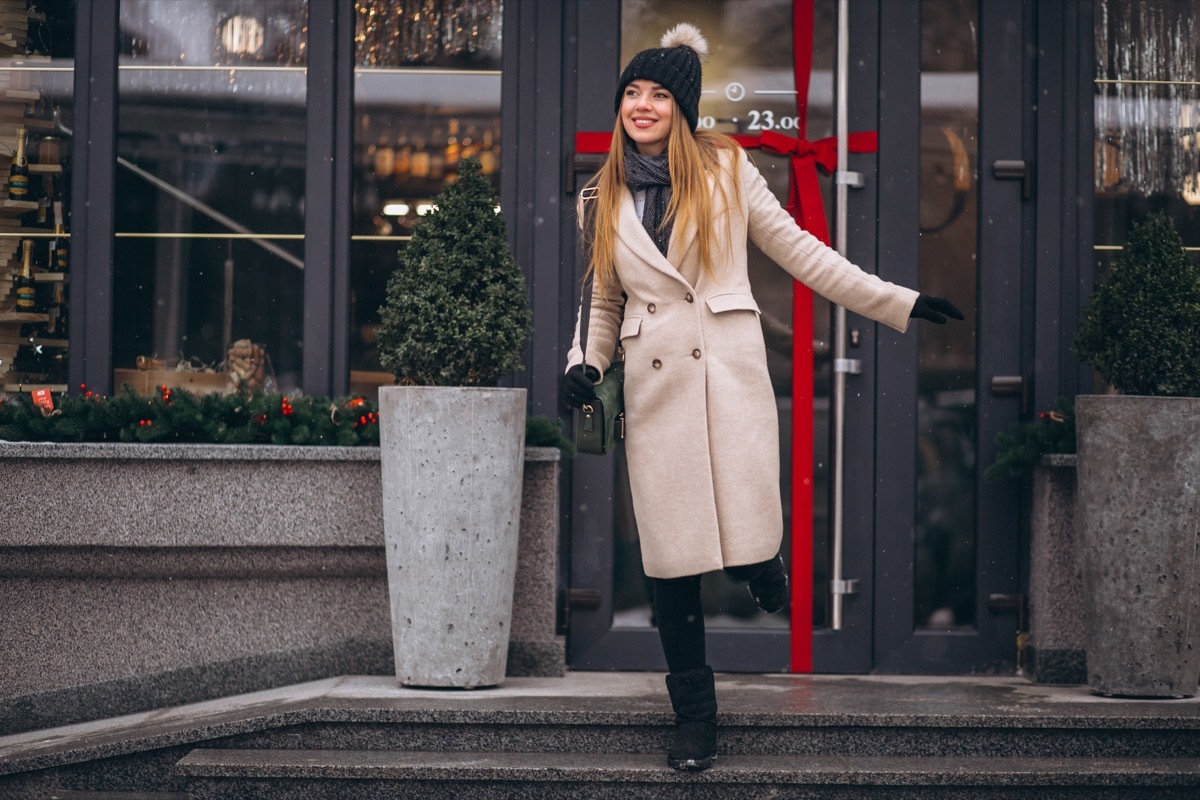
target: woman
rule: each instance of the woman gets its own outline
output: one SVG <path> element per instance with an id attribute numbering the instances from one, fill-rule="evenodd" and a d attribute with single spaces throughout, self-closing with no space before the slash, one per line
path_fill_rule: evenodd
<path id="1" fill-rule="evenodd" d="M 741 148 L 726 136 L 696 131 L 705 41 L 696 28 L 684 23 L 667 32 L 659 47 L 638 53 L 621 74 L 615 100 L 616 124 L 608 160 L 582 194 L 580 219 L 594 280 L 585 365 L 577 331 L 562 384 L 566 401 L 575 407 L 590 401 L 618 343 L 624 348 L 627 463 L 646 576 L 652 580 L 655 616 L 669 671 L 666 681 L 677 723 L 667 762 L 676 769 L 696 770 L 708 768 L 715 757 L 717 709 L 712 669 L 706 664 L 700 574 L 720 569 L 747 583 L 756 602 L 766 612 L 780 611 L 788 602 L 787 579 L 779 553 L 782 537 L 777 410 L 768 372 L 762 331 L 747 272 L 747 241 L 813 290 L 851 310 L 904 332 L 912 316 L 940 323 L 963 316 L 949 301 L 890 284 L 859 269 L 795 224 Z"/>

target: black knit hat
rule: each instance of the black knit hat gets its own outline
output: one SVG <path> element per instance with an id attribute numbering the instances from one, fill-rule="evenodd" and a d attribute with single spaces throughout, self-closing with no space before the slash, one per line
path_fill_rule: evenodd
<path id="1" fill-rule="evenodd" d="M 672 94 L 694 133 L 698 124 L 698 106 L 701 92 L 702 62 L 708 55 L 708 45 L 698 28 L 688 23 L 680 23 L 663 35 L 660 47 L 641 51 L 633 57 L 620 76 L 615 98 L 614 113 L 619 113 L 625 88 L 634 80 L 643 79 L 653 81 L 667 89 Z"/>

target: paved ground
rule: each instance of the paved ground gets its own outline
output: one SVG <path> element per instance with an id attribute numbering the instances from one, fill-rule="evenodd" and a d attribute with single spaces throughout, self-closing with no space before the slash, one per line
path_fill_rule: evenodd
<path id="1" fill-rule="evenodd" d="M 1104 698 L 1092 694 L 1083 686 L 1040 686 L 1019 678 L 969 677 L 734 675 L 718 675 L 718 695 L 723 723 L 778 721 L 783 724 L 801 716 L 816 724 L 990 726 L 1013 724 L 1055 727 L 1089 726 L 1200 728 L 1200 699 L 1150 700 Z M 151 739 L 180 733 L 182 728 L 220 728 L 231 723 L 303 708 L 422 712 L 438 716 L 465 711 L 552 717 L 559 713 L 663 714 L 670 712 L 661 673 L 575 672 L 560 678 L 510 678 L 499 688 L 470 690 L 425 690 L 398 687 L 390 677 L 348 676 L 122 717 L 0 737 L 0 763 L 66 747 L 86 747 L 127 738 Z"/>

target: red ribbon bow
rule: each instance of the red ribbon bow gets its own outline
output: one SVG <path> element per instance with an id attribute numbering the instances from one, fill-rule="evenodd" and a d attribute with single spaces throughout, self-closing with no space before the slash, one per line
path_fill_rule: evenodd
<path id="1" fill-rule="evenodd" d="M 801 137 L 790 137 L 771 130 L 764 130 L 758 136 L 738 135 L 732 137 L 744 147 L 753 148 L 757 147 L 772 153 L 790 156 L 791 170 L 786 208 L 801 226 L 826 244 L 830 243 L 829 234 L 817 171 L 818 167 L 827 174 L 832 174 L 837 164 L 837 137 L 829 137 L 814 141 Z M 877 151 L 878 137 L 876 132 L 851 133 L 848 138 L 850 152 L 863 153 Z"/>

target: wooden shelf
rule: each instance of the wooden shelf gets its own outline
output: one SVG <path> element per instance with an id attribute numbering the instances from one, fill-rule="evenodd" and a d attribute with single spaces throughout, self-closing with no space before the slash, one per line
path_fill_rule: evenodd
<path id="1" fill-rule="evenodd" d="M 0 89 L 0 98 L 25 102 L 34 102 L 40 99 L 42 95 L 40 91 L 28 89 L 22 89 L 9 88 L 5 89 Z"/>
<path id="2" fill-rule="evenodd" d="M 0 311 L 0 323 L 9 322 L 49 322 L 49 315 L 44 313 L 6 311 Z"/>
<path id="3" fill-rule="evenodd" d="M 28 238 L 39 240 L 43 240 L 59 238 L 70 239 L 71 235 L 70 233 L 55 234 L 52 230 L 48 230 L 43 228 L 13 227 L 3 226 L 3 219 L 5 218 L 0 217 L 0 239 L 5 239 Z"/>
<path id="4" fill-rule="evenodd" d="M 21 127 L 31 130 L 35 129 L 45 131 L 50 131 L 55 130 L 55 124 L 53 120 L 45 120 L 41 119 L 24 117 L 13 113 L 5 113 L 0 109 L 0 126 L 10 126 L 14 129 Z"/>
<path id="5" fill-rule="evenodd" d="M 37 210 L 39 206 L 36 201 L 22 201 L 9 199 L 5 199 L 0 207 L 6 209 L 10 209 L 26 211 L 33 211 Z"/>
<path id="6" fill-rule="evenodd" d="M 33 337 L 22 337 L 0 333 L 0 345 L 32 346 L 39 345 L 45 348 L 59 348 L 64 349 L 68 348 L 68 339 Z"/>
<path id="7" fill-rule="evenodd" d="M 18 392 L 31 392 L 40 389 L 48 389 L 53 392 L 63 392 L 67 391 L 67 384 L 33 383 L 5 383 L 2 390 L 9 393 Z"/>

